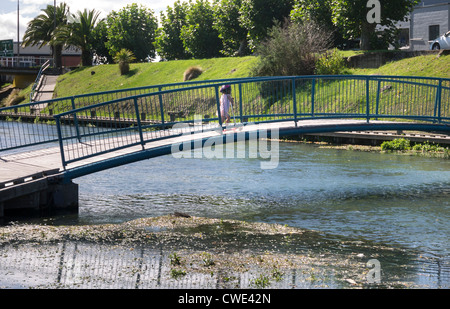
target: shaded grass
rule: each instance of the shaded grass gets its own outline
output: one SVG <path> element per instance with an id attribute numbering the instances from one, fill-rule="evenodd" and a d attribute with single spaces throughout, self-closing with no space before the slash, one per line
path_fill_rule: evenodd
<path id="1" fill-rule="evenodd" d="M 418 56 L 388 63 L 377 69 L 351 69 L 351 74 L 358 75 L 387 75 L 410 76 L 450 78 L 450 55 L 444 55 L 439 57 L 433 54 L 433 55 Z"/>

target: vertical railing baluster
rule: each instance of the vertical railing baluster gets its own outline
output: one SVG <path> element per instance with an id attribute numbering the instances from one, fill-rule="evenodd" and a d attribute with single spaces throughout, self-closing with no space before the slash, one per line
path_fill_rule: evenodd
<path id="1" fill-rule="evenodd" d="M 158 95 L 159 99 L 160 107 L 161 118 L 161 122 L 163 126 L 162 126 L 164 129 L 164 122 L 165 124 L 164 115 L 164 110 L 163 103 L 162 94 L 160 94 Z M 160 92 L 162 91 L 162 87 L 160 86 L 158 89 L 159 93 Z"/>
<path id="2" fill-rule="evenodd" d="M 239 91 L 239 98 L 240 114 L 240 122 L 243 123 L 243 110 L 242 93 L 242 84 L 240 81 L 238 85 Z"/>
<path id="3" fill-rule="evenodd" d="M 64 170 L 66 169 L 66 164 L 67 166 L 65 159 L 63 141 L 61 127 L 60 121 L 60 117 L 58 116 L 54 116 L 54 117 L 56 121 L 57 131 L 59 143 L 61 159 Z"/>
<path id="4" fill-rule="evenodd" d="M 376 121 L 378 119 L 379 107 L 380 94 L 381 86 L 381 81 L 378 77 L 377 80 L 377 86 L 376 103 L 375 117 Z"/>
<path id="5" fill-rule="evenodd" d="M 217 111 L 218 119 L 220 127 L 222 127 L 222 122 L 220 110 L 220 104 L 219 91 L 218 87 L 220 86 L 216 86 L 214 87 L 215 89 L 216 101 L 217 107 Z"/>
<path id="6" fill-rule="evenodd" d="M 135 109 L 136 117 L 138 128 L 140 139 L 140 140 L 142 147 L 143 151 L 145 148 L 145 144 L 143 136 L 142 127 L 140 119 L 140 114 L 137 99 L 138 98 L 134 97 L 134 105 Z"/>
<path id="7" fill-rule="evenodd" d="M 311 102 L 311 116 L 314 117 L 314 113 L 315 97 L 315 78 L 313 78 L 312 81 L 312 85 Z"/>
<path id="8" fill-rule="evenodd" d="M 77 117 L 76 113 L 74 113 L 74 120 L 73 118 L 75 127 L 76 128 L 77 136 L 78 141 L 81 142 L 81 139 L 80 132 L 78 124 Z M 75 101 L 73 95 L 71 98 L 72 109 L 74 110 L 76 109 L 75 105 Z"/>
<path id="9" fill-rule="evenodd" d="M 438 85 L 436 89 L 435 103 L 434 112 L 433 122 L 437 122 L 435 121 L 437 120 L 439 124 L 441 121 L 441 97 L 442 83 L 442 79 L 439 79 Z"/>
<path id="10" fill-rule="evenodd" d="M 292 87 L 293 105 L 293 109 L 294 117 L 295 127 L 297 127 L 297 114 L 296 97 L 296 81 L 294 76 L 292 79 Z"/>
<path id="11" fill-rule="evenodd" d="M 442 97 L 441 99 L 442 93 L 442 79 L 439 79 L 439 82 L 437 92 L 438 100 L 437 98 L 438 108 L 438 123 L 441 123 L 441 109 Z"/>
<path id="12" fill-rule="evenodd" d="M 370 76 L 366 77 L 366 111 L 367 123 L 369 123 L 370 117 L 370 101 L 369 103 L 370 91 L 369 87 L 370 83 Z"/>

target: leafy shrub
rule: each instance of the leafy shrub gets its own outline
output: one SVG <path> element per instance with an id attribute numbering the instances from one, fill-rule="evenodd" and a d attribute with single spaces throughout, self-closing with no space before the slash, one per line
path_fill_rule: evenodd
<path id="1" fill-rule="evenodd" d="M 428 144 L 430 143 L 426 142 L 423 144 L 415 144 L 412 148 L 412 150 L 426 152 L 432 152 L 443 151 L 443 148 L 438 146 L 439 145 L 432 144 Z"/>
<path id="2" fill-rule="evenodd" d="M 134 53 L 127 49 L 122 49 L 114 56 L 114 61 L 119 64 L 119 67 L 121 75 L 126 75 L 129 71 L 129 63 L 130 63 L 136 60 Z"/>
<path id="3" fill-rule="evenodd" d="M 256 76 L 282 76 L 305 75 L 314 75 L 315 65 L 317 54 L 326 50 L 331 41 L 331 34 L 325 31 L 316 23 L 311 21 L 299 23 L 287 23 L 283 26 L 277 25 L 272 28 L 268 34 L 268 38 L 257 47 L 256 52 L 261 57 L 254 71 Z"/>
<path id="4" fill-rule="evenodd" d="M 203 70 L 199 67 L 194 66 L 189 68 L 184 72 L 184 81 L 187 81 L 192 80 L 200 76 L 203 72 Z"/>
<path id="5" fill-rule="evenodd" d="M 315 70 L 317 75 L 338 75 L 347 73 L 347 69 L 345 61 L 343 57 L 339 53 L 337 49 L 330 50 L 325 53 L 316 61 L 315 66 Z"/>
<path id="6" fill-rule="evenodd" d="M 398 139 L 395 139 L 391 141 L 386 141 L 381 144 L 381 149 L 385 151 L 402 151 L 410 149 L 410 141 L 406 139 L 402 138 Z"/>

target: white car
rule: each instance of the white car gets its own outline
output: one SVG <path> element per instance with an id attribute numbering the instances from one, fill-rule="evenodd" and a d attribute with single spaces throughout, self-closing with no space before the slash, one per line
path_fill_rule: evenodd
<path id="1" fill-rule="evenodd" d="M 435 40 L 430 44 L 430 49 L 433 50 L 446 49 L 450 49 L 450 31 L 446 32 L 446 33 Z"/>

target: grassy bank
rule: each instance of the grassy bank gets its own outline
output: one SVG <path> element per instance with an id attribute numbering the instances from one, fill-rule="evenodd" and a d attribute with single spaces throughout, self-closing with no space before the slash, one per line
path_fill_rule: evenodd
<path id="1" fill-rule="evenodd" d="M 424 55 L 426 56 L 421 56 L 394 61 L 386 64 L 377 69 L 350 69 L 351 73 L 355 75 L 388 75 L 411 76 L 429 77 L 450 78 L 450 55 L 445 55 L 438 57 L 435 55 Z"/>
<path id="2" fill-rule="evenodd" d="M 63 75 L 59 78 L 57 86 L 55 90 L 57 97 L 63 97 L 81 94 L 105 91 L 117 89 L 122 89 L 153 85 L 182 82 L 185 71 L 192 66 L 196 66 L 201 68 L 204 72 L 195 80 L 205 80 L 248 77 L 257 58 L 249 56 L 250 57 L 232 58 L 220 58 L 193 60 L 186 60 L 151 63 L 147 63 L 131 64 L 129 73 L 122 76 L 120 75 L 118 65 L 115 64 L 81 68 Z"/>
<path id="3" fill-rule="evenodd" d="M 364 145 L 357 142 L 353 143 L 345 143 L 335 142 L 331 137 L 311 136 L 304 136 L 300 138 L 297 136 L 292 136 L 279 140 L 285 142 L 295 142 L 309 144 L 313 144 L 319 148 L 325 148 L 355 151 L 381 153 L 391 153 L 403 155 L 420 156 L 433 158 L 450 159 L 450 147 L 447 145 L 443 145 L 437 144 L 427 141 L 421 143 L 419 142 L 413 142 L 406 138 L 400 138 L 389 141 L 385 141 L 378 146 Z"/>
<path id="4" fill-rule="evenodd" d="M 132 64 L 129 74 L 120 77 L 118 66 L 115 64 L 81 68 L 60 76 L 56 89 L 56 97 L 63 97 L 81 94 L 153 85 L 182 82 L 185 70 L 192 66 L 197 66 L 203 69 L 203 74 L 195 80 L 204 80 L 248 77 L 252 75 L 252 70 L 259 58 L 252 56 L 237 58 L 221 58 L 171 61 L 167 62 Z M 434 55 L 426 55 L 389 63 L 377 69 L 350 69 L 352 75 L 391 75 L 424 76 L 450 78 L 450 55 L 438 57 Z"/>
<path id="5" fill-rule="evenodd" d="M 184 60 L 152 63 L 131 64 L 131 69 L 129 74 L 121 76 L 117 64 L 80 68 L 60 76 L 55 91 L 55 97 L 64 97 L 81 94 L 162 84 L 182 82 L 185 70 L 192 66 L 199 66 L 204 72 L 195 80 L 206 80 L 232 78 L 248 77 L 252 75 L 252 71 L 258 60 L 254 55 L 247 57 Z M 386 75 L 419 76 L 450 78 L 450 55 L 438 57 L 434 55 L 427 55 L 397 61 L 389 63 L 377 69 L 349 69 L 350 74 L 357 75 Z M 32 85 L 21 91 L 19 95 L 27 99 L 21 103 L 27 103 Z"/>

